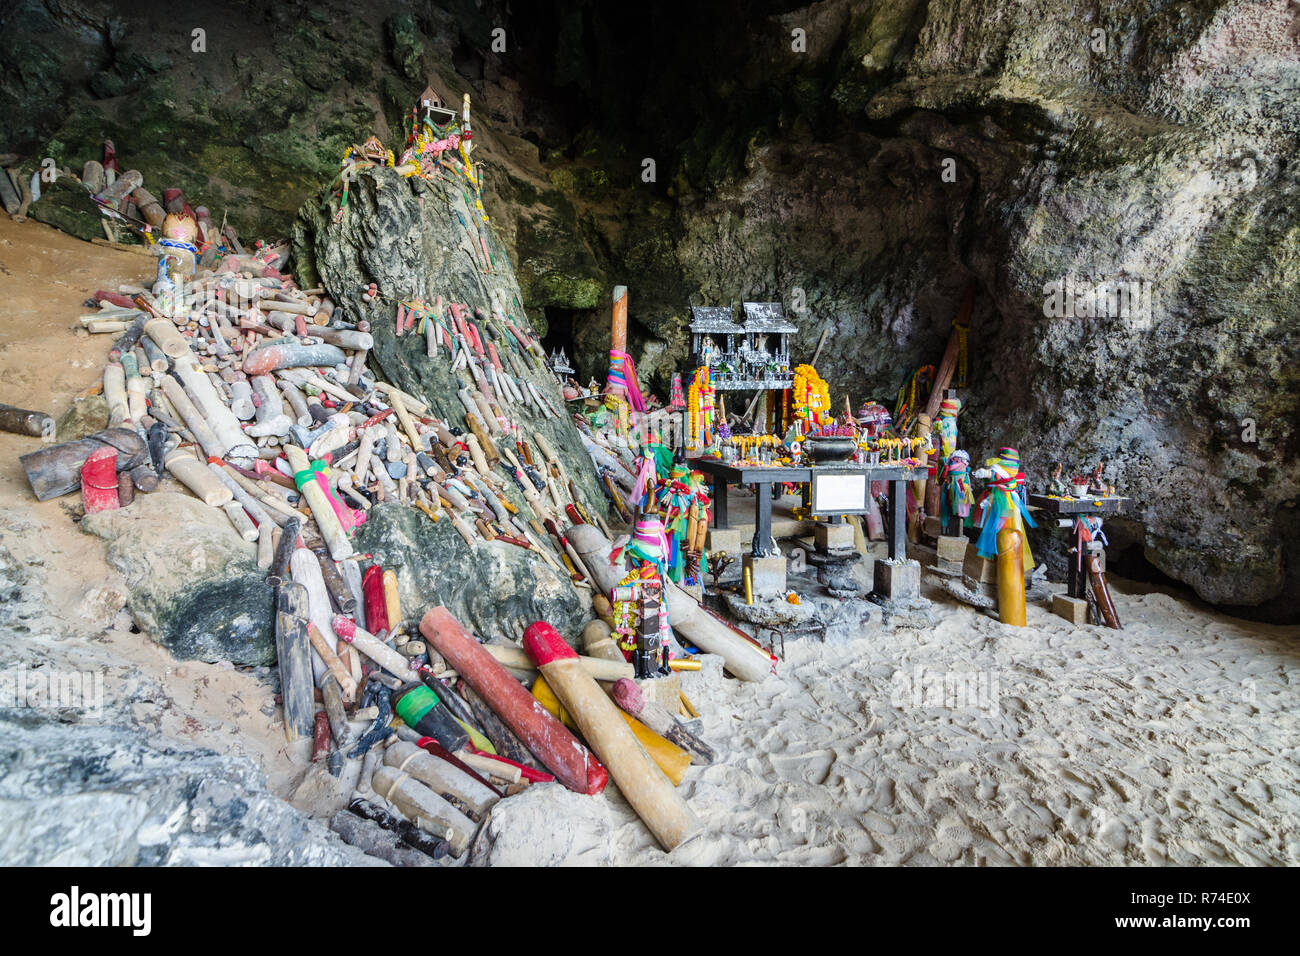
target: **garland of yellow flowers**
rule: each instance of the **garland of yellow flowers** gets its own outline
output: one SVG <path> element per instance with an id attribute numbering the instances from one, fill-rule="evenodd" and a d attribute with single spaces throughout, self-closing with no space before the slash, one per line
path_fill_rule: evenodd
<path id="1" fill-rule="evenodd" d="M 689 431 L 692 445 L 707 445 L 711 439 L 713 410 L 712 403 L 713 392 L 710 369 L 706 366 L 696 370 L 688 390 Z"/>
<path id="2" fill-rule="evenodd" d="M 829 386 L 811 365 L 804 364 L 797 367 L 795 372 L 792 402 L 794 406 L 796 416 L 819 425 L 830 410 Z"/>

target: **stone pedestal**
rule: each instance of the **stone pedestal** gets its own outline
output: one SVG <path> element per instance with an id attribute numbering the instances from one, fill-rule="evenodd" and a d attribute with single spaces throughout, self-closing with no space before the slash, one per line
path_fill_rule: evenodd
<path id="1" fill-rule="evenodd" d="M 814 542 L 816 550 L 821 552 L 847 550 L 854 549 L 855 545 L 852 526 L 846 522 L 834 524 L 823 522 L 817 522 L 814 527 Z"/>
<path id="2" fill-rule="evenodd" d="M 1052 600 L 1052 612 L 1075 625 L 1086 625 L 1088 621 L 1088 609 L 1086 600 L 1079 598 L 1072 598 L 1062 594 L 1054 594 Z"/>
<path id="3" fill-rule="evenodd" d="M 782 555 L 757 558 L 748 552 L 743 555 L 742 564 L 742 573 L 745 568 L 751 569 L 753 589 L 756 597 L 763 596 L 784 597 L 787 592 L 787 569 L 786 558 Z"/>
<path id="4" fill-rule="evenodd" d="M 706 535 L 706 548 L 710 553 L 717 552 L 725 552 L 733 558 L 745 551 L 749 550 L 753 533 L 752 529 L 747 531 L 737 528 L 718 529 L 710 528 Z"/>
<path id="5" fill-rule="evenodd" d="M 675 671 L 672 675 L 645 679 L 634 679 L 647 701 L 656 701 L 672 714 L 678 714 L 681 686 L 681 677 Z"/>
<path id="6" fill-rule="evenodd" d="M 968 540 L 963 536 L 954 536 L 940 535 L 937 539 L 937 557 L 939 561 L 954 562 L 959 565 L 964 563 L 967 551 Z"/>
<path id="7" fill-rule="evenodd" d="M 894 562 L 887 560 L 877 560 L 874 564 L 874 592 L 883 597 L 893 599 L 913 599 L 919 597 L 921 573 L 921 567 L 918 562 L 910 560 Z"/>

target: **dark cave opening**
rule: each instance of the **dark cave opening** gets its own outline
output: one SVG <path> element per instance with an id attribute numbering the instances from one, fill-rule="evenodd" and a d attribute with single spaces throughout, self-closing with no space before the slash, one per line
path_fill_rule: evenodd
<path id="1" fill-rule="evenodd" d="M 1177 589 L 1183 593 L 1192 594 L 1187 585 L 1171 577 L 1151 562 L 1146 556 L 1144 546 L 1135 542 L 1122 548 L 1107 549 L 1106 557 L 1107 571 L 1132 581 Z"/>
<path id="2" fill-rule="evenodd" d="M 580 315 L 580 310 L 551 306 L 545 306 L 544 311 L 547 327 L 542 339 L 542 344 L 548 355 L 557 350 L 562 349 L 569 360 L 570 365 L 579 370 L 577 351 L 574 339 L 576 317 Z"/>

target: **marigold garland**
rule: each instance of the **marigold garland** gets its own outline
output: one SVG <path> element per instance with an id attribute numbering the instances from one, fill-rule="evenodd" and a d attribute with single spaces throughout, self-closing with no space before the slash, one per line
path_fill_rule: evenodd
<path id="1" fill-rule="evenodd" d="M 825 380 L 821 378 L 814 367 L 805 364 L 797 367 L 795 372 L 792 402 L 796 417 L 817 424 L 823 423 L 830 414 L 829 386 Z"/>

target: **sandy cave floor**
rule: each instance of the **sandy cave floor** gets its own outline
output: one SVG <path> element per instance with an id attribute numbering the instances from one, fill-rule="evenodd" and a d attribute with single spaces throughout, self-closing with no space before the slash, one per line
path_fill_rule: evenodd
<path id="1" fill-rule="evenodd" d="M 614 860 L 621 863 L 964 864 L 1300 864 L 1300 728 L 1295 694 L 1300 628 L 1255 624 L 1215 613 L 1184 596 L 1112 578 L 1124 632 L 1070 625 L 1033 605 L 1025 629 L 1008 628 L 926 586 L 936 627 L 882 629 L 833 647 L 808 639 L 788 643 L 778 679 L 755 685 L 730 680 L 693 698 L 703 713 L 703 734 L 725 757 L 716 766 L 692 769 L 681 789 L 709 832 L 668 859 L 617 794 L 612 794 Z M 122 581 L 104 564 L 102 543 L 77 531 L 73 498 L 34 503 L 16 458 L 36 440 L 0 433 L 0 541 L 29 569 L 44 610 L 26 633 L 6 636 L 1 663 L 103 669 L 109 699 L 130 697 L 136 720 L 170 738 L 252 758 L 265 770 L 275 793 L 290 794 L 304 767 L 285 747 L 270 677 L 217 664 L 179 662 L 130 627 L 129 614 L 119 612 Z M 74 332 L 82 301 L 95 289 L 150 276 L 149 258 L 81 242 L 34 222 L 18 224 L 0 216 L 0 400 L 61 414 L 78 392 L 97 381 L 111 338 Z M 917 699 L 909 686 L 919 676 L 943 675 L 974 699 Z"/>

